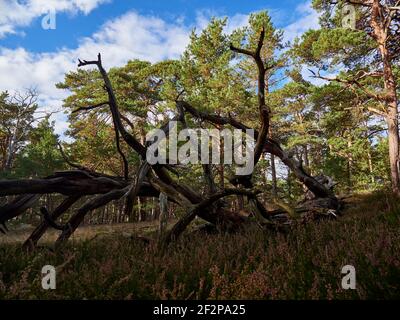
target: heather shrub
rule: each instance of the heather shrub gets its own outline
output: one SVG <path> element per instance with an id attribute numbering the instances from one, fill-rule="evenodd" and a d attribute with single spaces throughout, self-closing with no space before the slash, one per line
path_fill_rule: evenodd
<path id="1" fill-rule="evenodd" d="M 338 220 L 315 222 L 295 225 L 286 233 L 263 231 L 256 226 L 251 227 L 234 234 L 186 234 L 176 243 L 162 251 L 156 246 L 148 245 L 115 235 L 107 235 L 84 241 L 72 241 L 61 251 L 54 253 L 44 248 L 31 255 L 23 253 L 17 245 L 1 245 L 0 250 L 0 299 L 7 299 L 306 299 L 385 299 L 400 298 L 400 268 L 400 207 L 394 199 L 384 193 L 359 196 Z M 41 288 L 41 267 L 46 264 L 55 265 L 57 272 L 57 289 L 46 291 Z M 357 290 L 343 290 L 341 286 L 341 268 L 348 263 L 356 268 Z"/>

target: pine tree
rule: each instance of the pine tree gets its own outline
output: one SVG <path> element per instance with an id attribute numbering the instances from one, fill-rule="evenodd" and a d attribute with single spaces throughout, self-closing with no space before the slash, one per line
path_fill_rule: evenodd
<path id="1" fill-rule="evenodd" d="M 385 119 L 388 130 L 389 156 L 392 185 L 393 193 L 400 194 L 399 141 L 397 82 L 395 65 L 399 60 L 400 54 L 398 29 L 400 24 L 400 10 L 395 5 L 396 1 L 390 0 L 383 1 L 375 0 L 360 1 L 344 0 L 339 2 L 327 0 L 313 0 L 313 6 L 322 13 L 321 22 L 321 29 L 308 31 L 296 45 L 294 51 L 304 62 L 317 68 L 322 72 L 333 72 L 334 68 L 343 67 L 345 71 L 334 78 L 329 77 L 319 72 L 315 75 L 325 80 L 338 82 L 344 86 L 350 88 L 363 100 L 365 109 Z M 349 21 L 354 23 L 353 29 L 347 27 Z M 354 12 L 354 16 L 349 18 L 349 13 Z"/>

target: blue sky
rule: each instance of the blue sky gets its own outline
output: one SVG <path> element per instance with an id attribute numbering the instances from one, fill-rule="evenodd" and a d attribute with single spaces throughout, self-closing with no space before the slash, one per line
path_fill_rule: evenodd
<path id="1" fill-rule="evenodd" d="M 101 51 L 106 67 L 122 65 L 130 59 L 138 58 L 154 62 L 170 58 L 178 58 L 187 44 L 190 31 L 194 28 L 201 31 L 212 16 L 222 17 L 226 16 L 229 20 L 227 32 L 246 24 L 248 15 L 252 12 L 268 9 L 275 26 L 285 31 L 287 40 L 292 40 L 310 28 L 316 27 L 318 23 L 318 14 L 311 9 L 309 1 L 283 0 L 278 1 L 264 0 L 148 0 L 29 0 L 22 1 L 11 0 L 0 0 L 0 91 L 7 90 L 12 91 L 35 87 L 40 95 L 40 101 L 43 110 L 54 111 L 61 110 L 62 101 L 69 93 L 55 88 L 55 83 L 62 81 L 65 72 L 76 69 L 77 58 L 92 59 Z M 50 11 L 55 12 L 56 29 L 52 30 L 43 30 L 41 21 Z M 53 116 L 58 134 L 62 134 L 67 127 L 64 112 L 56 112 Z"/>

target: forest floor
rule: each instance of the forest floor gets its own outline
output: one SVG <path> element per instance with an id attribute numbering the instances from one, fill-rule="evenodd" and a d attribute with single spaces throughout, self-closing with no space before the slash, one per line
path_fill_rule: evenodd
<path id="1" fill-rule="evenodd" d="M 149 221 L 134 223 L 121 223 L 115 224 L 93 225 L 85 225 L 78 228 L 73 234 L 70 239 L 74 242 L 87 241 L 91 241 L 104 236 L 110 236 L 114 235 L 118 236 L 129 237 L 133 235 L 144 235 L 155 233 L 158 227 L 158 221 Z M 0 245 L 10 244 L 10 245 L 14 244 L 21 245 L 30 235 L 34 229 L 34 227 L 30 225 L 24 225 L 21 227 L 15 228 L 9 227 L 10 231 L 5 235 L 0 235 Z M 49 245 L 55 242 L 61 232 L 53 229 L 49 229 L 41 239 L 38 245 Z M 172 226 L 177 220 L 172 218 L 168 223 Z"/>
<path id="2" fill-rule="evenodd" d="M 262 231 L 255 226 L 234 234 L 188 234 L 162 252 L 156 245 L 148 245 L 130 238 L 131 234 L 147 234 L 155 231 L 156 225 L 152 223 L 83 227 L 63 249 L 54 253 L 43 247 L 33 254 L 25 254 L 20 248 L 20 242 L 30 232 L 22 231 L 0 244 L 0 299 L 250 299 L 379 299 L 400 298 L 400 202 L 382 191 L 370 194 L 356 195 L 347 200 L 348 205 L 340 219 L 294 225 L 288 233 Z M 55 265 L 57 272 L 57 289 L 44 291 L 41 286 L 41 270 L 44 265 Z M 356 290 L 345 290 L 341 288 L 342 277 L 341 270 L 344 265 L 353 265 L 356 271 Z M 54 240 L 55 236 L 50 233 L 44 242 Z"/>

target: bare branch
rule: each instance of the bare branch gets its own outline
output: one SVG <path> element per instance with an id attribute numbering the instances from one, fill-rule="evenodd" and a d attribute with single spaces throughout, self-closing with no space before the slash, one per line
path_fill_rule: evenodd
<path id="1" fill-rule="evenodd" d="M 24 243 L 22 247 L 27 251 L 31 251 L 35 249 L 37 243 L 49 227 L 49 224 L 46 219 L 38 225 L 29 237 Z M 73 196 L 69 197 L 62 201 L 60 205 L 56 208 L 50 216 L 50 220 L 54 221 L 67 211 L 72 205 L 78 201 L 82 197 L 78 196 Z"/>
<path id="2" fill-rule="evenodd" d="M 72 111 L 72 114 L 77 113 L 81 111 L 89 111 L 103 106 L 108 105 L 108 102 L 103 102 L 90 106 L 84 107 L 80 107 Z"/>
<path id="3" fill-rule="evenodd" d="M 333 193 L 328 190 L 314 178 L 308 174 L 296 160 L 282 149 L 278 142 L 272 139 L 267 138 L 265 142 L 263 151 L 274 155 L 281 159 L 292 171 L 303 184 L 318 197 L 333 197 Z M 249 127 L 241 123 L 230 116 L 229 118 L 203 112 L 199 111 L 188 103 L 183 101 L 176 102 L 186 111 L 190 113 L 195 117 L 214 123 L 221 125 L 230 125 L 245 132 Z M 255 136 L 258 140 L 259 133 L 258 130 L 254 130 Z"/>
<path id="4" fill-rule="evenodd" d="M 61 144 L 59 143 L 57 143 L 59 150 L 65 162 L 72 167 L 77 169 L 80 170 L 84 171 L 91 172 L 91 170 L 79 164 L 74 163 L 69 160 L 65 153 Z"/>
<path id="5" fill-rule="evenodd" d="M 367 89 L 364 85 L 359 82 L 359 80 L 368 76 L 378 77 L 378 73 L 365 73 L 357 78 L 358 77 L 351 79 L 342 79 L 337 77 L 335 78 L 331 78 L 323 76 L 320 75 L 320 71 L 316 72 L 310 69 L 309 70 L 312 74 L 313 79 L 314 78 L 318 78 L 329 82 L 335 82 L 343 84 L 349 88 L 354 91 L 355 87 L 361 90 L 365 95 L 371 98 L 382 102 L 386 102 L 389 98 L 387 95 L 374 93 L 374 92 Z"/>
<path id="6" fill-rule="evenodd" d="M 50 215 L 46 207 L 42 207 L 39 209 L 48 225 L 57 230 L 63 231 L 67 229 L 69 227 L 67 226 L 61 225 L 54 221 L 52 217 Z"/>
<path id="7" fill-rule="evenodd" d="M 79 67 L 90 65 L 95 65 L 98 67 L 99 71 L 102 76 L 109 100 L 108 103 L 110 107 L 113 119 L 114 124 L 116 129 L 121 135 L 127 144 L 131 147 L 145 160 L 146 154 L 146 149 L 134 136 L 127 132 L 121 121 L 121 116 L 118 110 L 118 106 L 116 97 L 114 93 L 112 85 L 107 73 L 103 67 L 101 59 L 101 55 L 99 52 L 97 61 L 79 60 L 78 68 Z"/>
<path id="8" fill-rule="evenodd" d="M 167 234 L 164 240 L 164 244 L 168 244 L 172 241 L 175 241 L 179 236 L 193 220 L 198 214 L 205 210 L 209 207 L 215 202 L 222 198 L 232 195 L 245 195 L 253 197 L 262 192 L 259 190 L 254 190 L 235 188 L 227 188 L 222 191 L 214 194 L 209 197 L 190 209 L 173 227 Z"/>
<path id="9" fill-rule="evenodd" d="M 255 148 L 254 158 L 254 162 L 256 165 L 261 156 L 264 145 L 268 135 L 270 122 L 270 111 L 266 105 L 265 94 L 265 77 L 267 69 L 265 66 L 261 56 L 261 51 L 264 43 L 265 37 L 265 30 L 263 26 L 256 49 L 255 53 L 247 50 L 237 48 L 231 45 L 231 50 L 240 53 L 250 56 L 254 59 L 258 68 L 258 98 L 259 108 L 261 127 L 257 140 Z"/>
<path id="10" fill-rule="evenodd" d="M 72 233 L 76 230 L 83 220 L 87 213 L 98 208 L 103 206 L 114 200 L 117 200 L 124 196 L 128 191 L 130 187 L 126 187 L 122 189 L 113 190 L 105 194 L 94 197 L 89 200 L 72 216 L 68 222 L 64 228 L 63 226 L 63 231 L 57 240 L 56 239 L 55 248 L 57 249 L 68 240 Z"/>
<path id="11" fill-rule="evenodd" d="M 7 204 L 0 207 L 0 224 L 2 224 L 9 220 L 10 220 L 24 213 L 28 209 L 32 206 L 40 199 L 40 195 L 34 194 L 28 193 L 30 194 L 25 194 L 21 195 L 14 200 Z"/>

